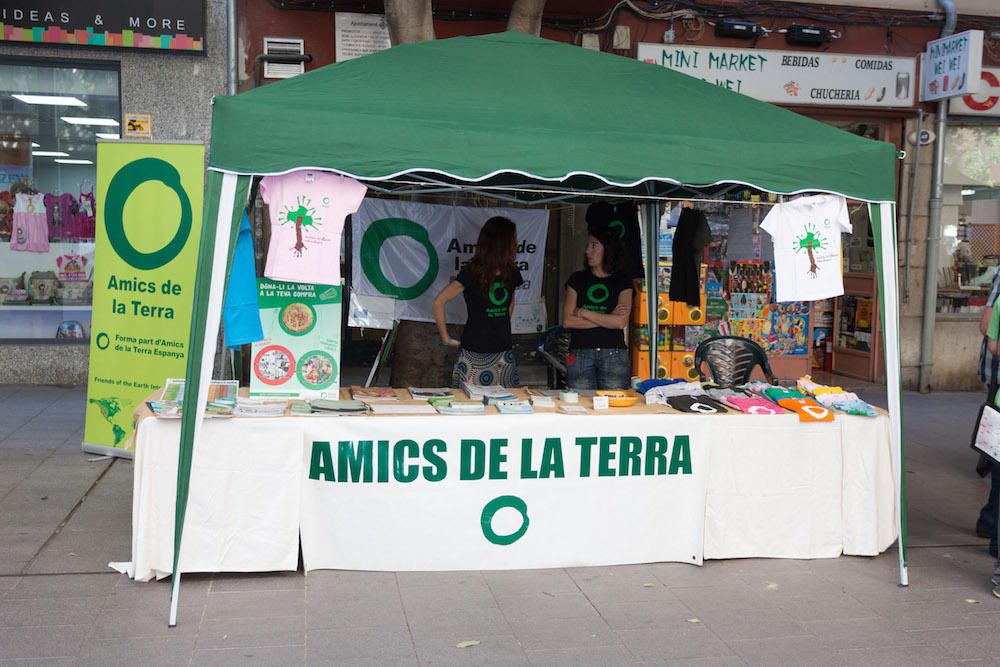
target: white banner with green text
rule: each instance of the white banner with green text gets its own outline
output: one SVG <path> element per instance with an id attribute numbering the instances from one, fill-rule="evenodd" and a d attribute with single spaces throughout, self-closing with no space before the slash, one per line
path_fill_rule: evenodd
<path id="1" fill-rule="evenodd" d="M 350 569 L 400 571 L 568 567 L 668 561 L 702 564 L 709 432 L 698 428 L 698 434 L 670 429 L 661 415 L 635 416 L 626 420 L 537 414 L 524 416 L 385 419 L 374 429 L 373 419 L 345 418 L 307 430 L 300 524 L 303 559 L 306 569 Z"/>
<path id="2" fill-rule="evenodd" d="M 473 257 L 480 229 L 490 217 L 504 216 L 516 223 L 518 243 L 516 261 L 524 282 L 515 295 L 515 304 L 529 307 L 542 304 L 541 287 L 549 214 L 546 209 L 494 208 L 461 207 L 367 198 L 352 218 L 352 298 L 356 300 L 358 309 L 379 310 L 386 301 L 394 303 L 394 319 L 434 322 L 431 303 L 436 294 L 457 276 L 461 268 Z M 447 305 L 446 314 L 448 323 L 465 323 L 466 316 L 464 300 L 456 299 Z M 349 317 L 349 326 L 370 326 L 352 313 Z"/>

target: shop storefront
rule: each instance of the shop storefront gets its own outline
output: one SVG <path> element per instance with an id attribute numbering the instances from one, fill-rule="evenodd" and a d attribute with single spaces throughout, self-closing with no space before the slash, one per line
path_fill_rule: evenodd
<path id="1" fill-rule="evenodd" d="M 711 333 L 733 333 L 754 338 L 768 351 L 772 366 L 780 377 L 793 377 L 820 369 L 870 381 L 882 376 L 879 310 L 873 240 L 866 206 L 851 205 L 852 232 L 840 236 L 845 295 L 834 299 L 778 305 L 774 300 L 772 267 L 774 252 L 772 238 L 759 230 L 759 222 L 769 202 L 747 202 L 727 207 L 725 218 L 733 216 L 753 220 L 748 238 L 729 239 L 729 222 L 719 217 L 712 236 L 718 236 L 709 251 L 708 266 L 716 269 L 707 285 L 718 286 L 717 304 L 704 327 Z M 640 43 L 636 54 L 639 58 L 793 110 L 859 136 L 902 145 L 903 115 L 915 105 L 916 60 L 912 57 L 778 50 Z M 751 317 L 726 288 L 731 270 L 746 262 L 760 262 L 766 268 L 767 282 L 760 293 L 765 301 Z"/>
<path id="2" fill-rule="evenodd" d="M 101 141 L 207 141 L 209 137 L 209 103 L 212 96 L 225 93 L 225 4 L 207 0 L 174 2 L 166 14 L 158 3 L 103 0 L 93 3 L 56 2 L 47 12 L 10 10 L 5 16 L 0 34 L 0 376 L 3 382 L 77 384 L 86 382 L 91 331 L 96 211 L 102 204 L 95 189 L 97 144 Z M 131 224 L 143 224 L 138 211 Z"/>
<path id="3" fill-rule="evenodd" d="M 118 64 L 0 61 L 0 98 L 3 109 L 0 168 L 0 310 L 0 338 L 6 343 L 17 341 L 56 341 L 64 343 L 86 343 L 90 334 L 96 203 L 94 191 L 97 140 L 120 137 L 120 76 Z"/>
<path id="4" fill-rule="evenodd" d="M 1000 258 L 1000 111 L 995 93 L 1000 93 L 1000 69 L 984 68 L 980 94 L 955 100 L 951 105 L 952 116 L 946 138 L 945 201 L 937 308 L 938 316 L 944 318 L 978 317 L 987 303 L 987 298 Z"/>

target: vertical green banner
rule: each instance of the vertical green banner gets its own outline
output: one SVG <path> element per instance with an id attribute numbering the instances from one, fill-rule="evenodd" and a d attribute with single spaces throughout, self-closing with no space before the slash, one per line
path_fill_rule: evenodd
<path id="1" fill-rule="evenodd" d="M 97 154 L 97 226 L 95 244 L 94 295 L 86 419 L 83 447 L 85 451 L 123 450 L 131 444 L 134 408 L 169 377 L 184 377 L 201 224 L 204 181 L 204 146 L 200 144 L 99 143 Z"/>

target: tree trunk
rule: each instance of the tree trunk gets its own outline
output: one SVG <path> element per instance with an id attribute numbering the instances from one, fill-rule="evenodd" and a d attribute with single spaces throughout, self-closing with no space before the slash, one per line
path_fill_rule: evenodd
<path id="1" fill-rule="evenodd" d="M 508 22 L 507 30 L 516 30 L 539 37 L 545 0 L 513 0 Z"/>
<path id="2" fill-rule="evenodd" d="M 446 387 L 451 385 L 453 368 L 458 356 L 458 349 L 442 346 L 436 325 L 432 323 L 409 321 L 399 322 L 396 340 L 393 348 L 391 372 L 389 384 L 393 387 Z M 459 327 L 450 326 L 449 330 L 456 338 Z"/>
<path id="3" fill-rule="evenodd" d="M 435 39 L 432 9 L 432 0 L 384 0 L 385 13 L 389 31 L 390 41 L 393 46 L 424 41 L 431 41 Z"/>

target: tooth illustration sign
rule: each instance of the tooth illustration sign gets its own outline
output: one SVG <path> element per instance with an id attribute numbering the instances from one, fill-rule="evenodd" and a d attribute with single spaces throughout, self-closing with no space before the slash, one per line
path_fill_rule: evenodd
<path id="1" fill-rule="evenodd" d="M 990 95 L 982 100 L 978 100 L 972 95 L 967 95 L 961 98 L 963 104 L 974 111 L 985 112 L 992 110 L 1000 100 L 1000 96 L 996 95 Z M 984 69 L 981 74 L 981 80 L 987 84 L 990 89 L 1000 91 L 1000 79 L 992 72 Z"/>

